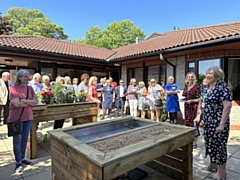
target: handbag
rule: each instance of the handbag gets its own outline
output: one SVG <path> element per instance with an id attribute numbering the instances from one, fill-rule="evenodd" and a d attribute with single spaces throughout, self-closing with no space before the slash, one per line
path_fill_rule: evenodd
<path id="1" fill-rule="evenodd" d="M 163 105 L 163 103 L 161 99 L 155 99 L 153 103 L 154 105 L 154 106 L 158 107 L 162 107 Z M 154 99 L 155 97 L 155 92 L 154 94 Z"/>
<path id="2" fill-rule="evenodd" d="M 162 107 L 163 105 L 163 103 L 161 99 L 155 99 L 154 102 L 154 106 L 158 107 Z"/>
<path id="3" fill-rule="evenodd" d="M 15 136 L 16 136 L 22 133 L 20 120 L 21 120 L 22 115 L 25 108 L 26 107 L 23 107 L 18 120 L 13 122 L 9 122 L 7 123 L 8 133 L 8 137 Z M 27 95 L 26 99 L 28 99 L 28 85 L 27 88 Z"/>

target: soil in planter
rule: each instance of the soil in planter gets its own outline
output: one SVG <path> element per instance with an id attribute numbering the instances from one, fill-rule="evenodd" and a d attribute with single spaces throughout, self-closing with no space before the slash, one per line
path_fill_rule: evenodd
<path id="1" fill-rule="evenodd" d="M 111 151 L 114 150 L 122 148 L 126 146 L 134 144 L 144 140 L 154 140 L 160 138 L 158 139 L 168 136 L 173 136 L 174 133 L 179 132 L 182 130 L 180 128 L 168 127 L 160 125 L 156 125 L 156 126 L 147 127 L 143 129 L 125 133 L 117 136 L 107 138 L 93 142 L 88 143 L 90 146 L 102 152 L 106 153 Z"/>

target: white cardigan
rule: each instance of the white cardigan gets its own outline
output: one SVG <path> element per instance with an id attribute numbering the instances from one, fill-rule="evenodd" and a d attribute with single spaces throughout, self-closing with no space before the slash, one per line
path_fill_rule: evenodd
<path id="1" fill-rule="evenodd" d="M 9 93 L 7 88 L 3 79 L 0 79 L 0 105 L 5 105 L 7 103 L 8 93 Z M 8 80 L 9 90 L 10 88 L 10 83 Z"/>

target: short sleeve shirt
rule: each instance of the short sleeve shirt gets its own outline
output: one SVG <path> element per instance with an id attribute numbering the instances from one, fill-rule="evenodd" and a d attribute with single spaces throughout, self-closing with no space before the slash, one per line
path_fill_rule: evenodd
<path id="1" fill-rule="evenodd" d="M 28 89 L 28 99 L 31 100 L 32 100 L 35 95 L 35 93 L 32 87 L 30 86 L 22 86 L 14 85 L 10 87 L 10 100 L 17 98 L 22 99 L 26 99 L 27 93 L 27 87 Z M 10 102 L 9 116 L 8 121 L 11 122 L 17 121 L 19 119 L 22 109 L 22 107 L 16 107 L 11 103 Z M 27 106 L 26 108 L 25 106 L 21 119 L 21 121 L 24 121 L 33 120 L 33 113 L 32 108 L 31 106 Z"/>

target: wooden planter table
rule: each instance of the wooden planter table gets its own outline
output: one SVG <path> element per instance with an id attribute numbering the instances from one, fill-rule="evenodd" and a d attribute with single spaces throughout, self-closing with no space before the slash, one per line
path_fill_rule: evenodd
<path id="1" fill-rule="evenodd" d="M 59 130 L 49 131 L 52 156 L 52 180 L 82 180 L 86 179 L 109 180 L 125 173 L 139 166 L 144 164 L 158 171 L 175 178 L 175 179 L 192 180 L 192 143 L 194 139 L 194 129 L 184 126 L 174 125 L 167 123 L 157 122 L 129 116 L 122 118 L 118 118 L 114 120 L 92 123 L 64 128 Z M 142 124 L 151 123 L 147 125 L 138 126 L 133 124 L 140 124 L 140 120 Z M 121 128 L 125 130 L 118 132 Z M 120 122 L 123 125 L 119 126 Z M 125 128 L 131 128 L 128 130 Z"/>
<path id="2" fill-rule="evenodd" d="M 33 115 L 34 117 L 31 130 L 29 140 L 28 138 L 27 153 L 28 157 L 31 159 L 37 158 L 37 125 L 39 122 L 43 122 L 62 119 L 70 118 L 74 119 L 72 121 L 72 125 L 85 124 L 83 123 L 96 122 L 97 120 L 97 104 L 93 102 L 82 102 L 78 103 L 57 104 L 49 105 L 39 105 L 33 106 Z"/>

